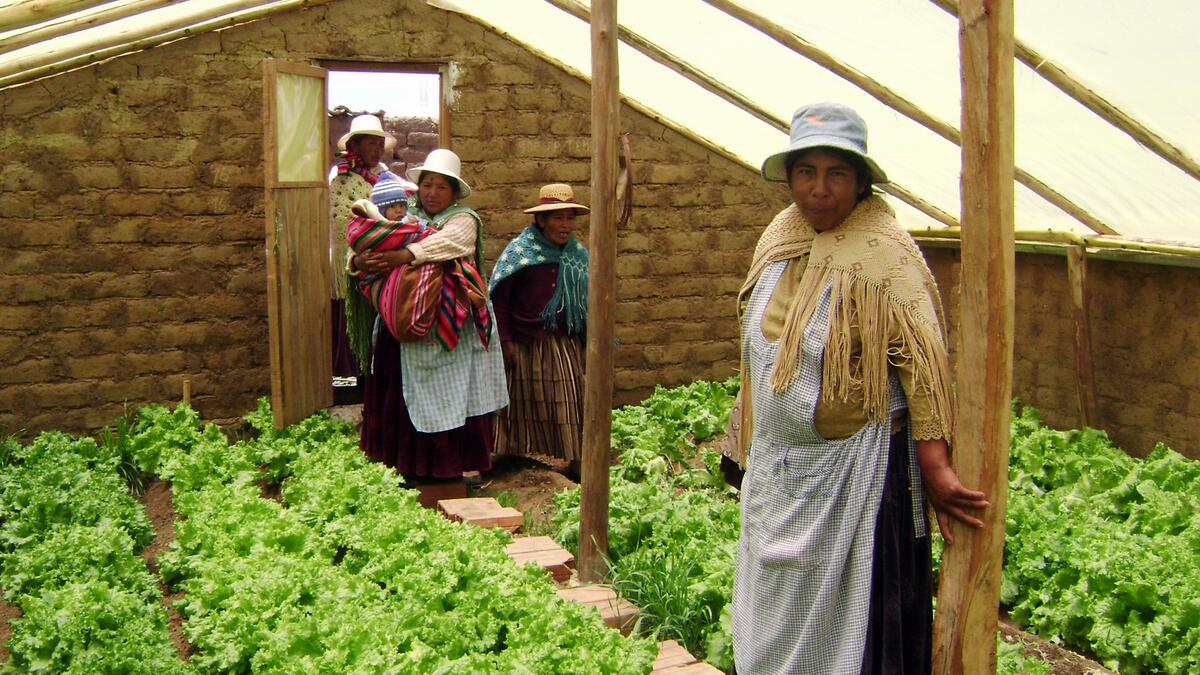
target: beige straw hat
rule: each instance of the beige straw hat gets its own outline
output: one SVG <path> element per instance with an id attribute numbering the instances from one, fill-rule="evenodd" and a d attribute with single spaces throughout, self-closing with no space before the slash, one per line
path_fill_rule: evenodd
<path id="1" fill-rule="evenodd" d="M 538 205 L 524 210 L 525 213 L 534 213 L 565 209 L 575 209 L 580 214 L 589 212 L 590 208 L 574 202 L 573 190 L 570 185 L 561 183 L 544 185 L 539 192 L 539 201 Z"/>

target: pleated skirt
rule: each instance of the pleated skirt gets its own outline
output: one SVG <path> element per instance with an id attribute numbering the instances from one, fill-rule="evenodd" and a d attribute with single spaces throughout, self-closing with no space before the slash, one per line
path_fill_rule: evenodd
<path id="1" fill-rule="evenodd" d="M 528 455 L 537 454 L 559 459 L 576 460 L 581 459 L 585 351 L 580 339 L 552 333 L 547 338 L 529 343 L 512 343 L 516 359 L 505 364 L 506 377 L 510 400 L 509 406 L 497 414 L 495 448 L 496 454 Z"/>

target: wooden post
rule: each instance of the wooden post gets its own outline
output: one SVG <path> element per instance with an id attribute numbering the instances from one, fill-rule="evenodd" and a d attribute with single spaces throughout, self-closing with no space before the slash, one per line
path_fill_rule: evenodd
<path id="1" fill-rule="evenodd" d="M 182 404 L 191 406 L 191 379 L 186 377 L 182 381 Z"/>
<path id="2" fill-rule="evenodd" d="M 1067 264 L 1069 281 L 1071 289 L 1074 336 L 1074 343 L 1076 354 L 1076 374 L 1080 425 L 1092 427 L 1094 406 L 1094 372 L 1091 355 L 1090 334 L 1090 323 L 1088 319 L 1087 266 L 1087 255 L 1086 248 L 1080 244 L 1067 247 Z"/>
<path id="3" fill-rule="evenodd" d="M 1000 578 L 1005 522 L 1011 403 L 1014 272 L 1014 182 L 1013 0 L 965 0 L 960 14 L 960 44 L 962 76 L 962 247 L 961 322 L 956 381 L 958 402 L 953 464 L 964 486 L 984 491 L 992 506 L 983 514 L 984 528 L 977 530 L 953 523 L 955 543 L 944 550 L 934 632 L 933 672 L 943 675 L 974 675 L 994 672 Z"/>
<path id="4" fill-rule="evenodd" d="M 588 317 L 579 551 L 579 569 L 581 581 L 600 582 L 605 574 L 604 556 L 608 548 L 609 459 L 611 452 L 611 424 L 615 287 L 615 220 L 617 164 L 617 142 L 620 106 L 617 49 L 617 0 L 594 0 L 591 13 L 592 107 L 592 174 L 589 259 Z"/>

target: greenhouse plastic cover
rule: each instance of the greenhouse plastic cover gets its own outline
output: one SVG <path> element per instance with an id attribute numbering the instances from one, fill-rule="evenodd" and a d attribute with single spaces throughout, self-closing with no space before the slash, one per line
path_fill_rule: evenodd
<path id="1" fill-rule="evenodd" d="M 618 22 L 741 92 L 781 119 L 789 119 L 795 107 L 815 101 L 842 101 L 857 109 L 869 123 L 871 154 L 897 183 L 951 214 L 958 214 L 959 148 L 778 42 L 700 0 L 618 0 Z M 1142 4 L 1125 0 L 1015 0 L 1015 34 L 1021 41 L 1194 158 L 1200 157 L 1200 42 L 1200 1 L 1158 0 Z M 1015 64 L 1016 163 L 1126 237 L 1200 243 L 1200 182 L 1138 144 L 1019 62 Z M 745 7 L 768 18 L 910 100 L 939 119 L 960 127 L 958 20 L 928 0 L 740 0 Z M 619 51 L 621 92 L 757 166 L 767 154 L 786 146 L 787 135 L 623 44 Z M 590 73 L 589 29 L 585 23 L 540 0 L 453 0 L 453 4 L 585 74 Z M 1019 184 L 1016 188 L 1016 228 L 1088 231 L 1085 226 Z M 191 0 L 80 33 L 113 32 L 152 15 L 186 11 L 182 7 L 209 0 Z M 893 199 L 909 227 L 942 227 L 938 222 Z M 0 63 L 30 49 L 46 49 L 46 42 L 0 56 Z M 55 39 L 49 43 L 79 39 L 78 34 Z"/>

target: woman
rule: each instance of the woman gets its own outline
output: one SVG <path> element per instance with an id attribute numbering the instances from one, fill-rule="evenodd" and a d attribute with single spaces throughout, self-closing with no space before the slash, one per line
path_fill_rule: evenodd
<path id="1" fill-rule="evenodd" d="M 337 162 L 330 183 L 330 251 L 332 290 L 333 376 L 338 377 L 358 377 L 359 368 L 348 342 L 345 309 L 346 289 L 344 269 L 347 254 L 346 225 L 352 216 L 351 209 L 354 202 L 368 198 L 380 175 L 386 168 L 381 162 L 389 135 L 384 132 L 379 118 L 369 113 L 352 118 L 348 132 L 339 139 L 338 148 L 343 151 Z"/>
<path id="2" fill-rule="evenodd" d="M 795 112 L 788 148 L 767 158 L 761 169 L 765 180 L 788 183 L 793 203 L 776 216 L 760 239 L 738 303 L 742 316 L 742 432 L 751 444 L 742 495 L 742 519 L 733 598 L 735 667 L 739 673 L 926 673 L 931 667 L 931 575 L 925 499 L 930 501 L 948 543 L 950 517 L 980 528 L 974 512 L 988 506 L 983 493 L 964 488 L 948 463 L 948 441 L 953 424 L 950 379 L 938 290 L 917 246 L 896 221 L 893 211 L 870 187 L 888 178 L 867 153 L 865 122 L 852 110 L 839 104 L 815 104 Z"/>
<path id="3" fill-rule="evenodd" d="M 369 457 L 393 467 L 407 477 L 460 480 L 465 471 L 487 471 L 491 466 L 493 435 L 492 412 L 507 405 L 502 354 L 494 346 L 498 338 L 492 321 L 491 333 L 486 345 L 468 321 L 452 350 L 431 337 L 421 342 L 400 343 L 386 330 L 374 330 L 373 371 L 366 377 L 360 445 Z M 419 186 L 409 212 L 439 231 L 399 250 L 355 254 L 349 261 L 354 270 L 385 273 L 402 264 L 420 264 L 470 257 L 479 269 L 482 265 L 482 223 L 478 214 L 458 201 L 470 194 L 470 187 L 460 176 L 460 159 L 452 151 L 438 148 L 429 154 L 424 165 L 407 170 L 408 177 Z"/>
<path id="4" fill-rule="evenodd" d="M 495 447 L 496 454 L 539 454 L 569 461 L 569 470 L 578 475 L 582 436 L 584 346 L 587 312 L 588 253 L 573 235 L 577 217 L 590 209 L 574 202 L 573 189 L 564 183 L 542 186 L 537 205 L 523 211 L 532 214 L 535 220 L 507 245 L 498 260 L 489 283 L 504 356 L 511 405 L 499 415 Z"/>

